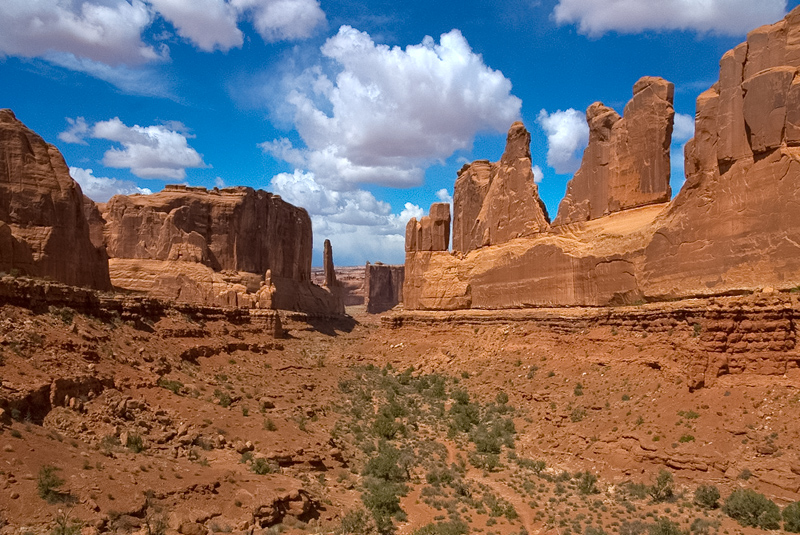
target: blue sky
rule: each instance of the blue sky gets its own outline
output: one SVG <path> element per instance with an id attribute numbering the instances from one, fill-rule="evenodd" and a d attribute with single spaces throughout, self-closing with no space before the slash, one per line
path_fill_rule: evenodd
<path id="1" fill-rule="evenodd" d="M 343 0 L 1 0 L 0 5 L 0 106 L 13 109 L 18 118 L 60 149 L 85 193 L 101 203 L 117 192 L 157 191 L 170 182 L 206 187 L 244 185 L 270 190 L 309 210 L 314 224 L 314 264 L 320 264 L 322 242 L 329 237 L 337 265 L 403 261 L 403 233 L 407 218 L 425 213 L 430 204 L 451 196 L 457 171 L 466 161 L 500 158 L 509 124 L 520 118 L 532 133 L 531 149 L 541 195 L 553 217 L 586 143 L 585 108 L 599 100 L 621 112 L 636 79 L 646 75 L 662 76 L 675 84 L 676 121 L 672 181 L 675 194 L 683 182 L 681 145 L 691 136 L 695 98 L 718 78 L 718 62 L 723 53 L 745 39 L 748 30 L 778 20 L 800 0 L 531 0 L 451 2 Z"/>

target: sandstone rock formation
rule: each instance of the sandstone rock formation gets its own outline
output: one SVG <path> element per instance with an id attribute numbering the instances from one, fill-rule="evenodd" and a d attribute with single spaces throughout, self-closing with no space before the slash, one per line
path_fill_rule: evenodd
<path id="1" fill-rule="evenodd" d="M 284 201 L 277 195 L 246 187 L 238 187 L 210 190 L 173 184 L 158 193 L 147 195 L 115 196 L 102 207 L 103 232 L 110 256 L 111 279 L 117 287 L 147 293 L 158 298 L 217 306 L 293 310 L 322 315 L 344 314 L 344 308 L 336 284 L 322 289 L 311 282 L 311 222 L 307 212 Z M 87 212 L 92 213 L 92 207 L 87 204 Z M 330 255 L 329 241 L 326 249 Z"/>
<path id="2" fill-rule="evenodd" d="M 686 184 L 672 203 L 646 250 L 641 282 L 649 294 L 659 298 L 676 295 L 713 294 L 769 286 L 789 288 L 800 284 L 800 133 L 800 86 L 797 75 L 800 64 L 800 9 L 794 9 L 783 21 L 751 31 L 746 41 L 724 55 L 720 63 L 720 81 L 698 98 L 695 137 L 687 143 L 685 156 Z"/>
<path id="3" fill-rule="evenodd" d="M 581 168 L 571 182 L 553 228 L 525 238 L 481 248 L 465 256 L 407 247 L 404 298 L 405 309 L 513 308 L 535 306 L 598 305 L 737 293 L 767 287 L 786 290 L 800 286 L 800 43 L 800 8 L 796 8 L 781 22 L 752 31 L 745 42 L 722 56 L 719 82 L 698 97 L 695 136 L 685 147 L 686 184 L 671 203 L 661 203 L 669 197 L 668 150 L 672 116 L 672 84 L 650 77 L 639 80 L 622 119 L 610 108 L 595 103 L 587 113 L 593 135 Z M 460 173 L 455 196 L 454 250 L 468 250 L 486 242 L 475 241 L 476 233 L 464 232 L 462 214 L 475 214 L 475 200 L 492 196 L 486 185 L 495 168 L 487 162 L 478 162 Z"/>
<path id="4" fill-rule="evenodd" d="M 539 197 L 531 166 L 530 135 L 521 122 L 514 122 L 508 133 L 505 151 L 499 162 L 493 164 L 485 160 L 479 160 L 461 169 L 454 188 L 453 251 L 467 252 L 483 246 L 500 244 L 519 237 L 532 235 L 549 229 L 549 218 L 545 206 Z"/>
<path id="5" fill-rule="evenodd" d="M 284 201 L 280 197 L 264 191 L 243 187 L 209 190 L 172 184 L 160 192 L 149 195 L 114 196 L 105 206 L 106 238 L 109 256 L 113 258 L 135 258 L 159 260 L 177 260 L 203 263 L 216 271 L 232 270 L 263 274 L 270 268 L 274 277 L 284 277 L 299 281 L 309 281 L 311 260 L 311 223 L 307 212 Z"/>
<path id="6" fill-rule="evenodd" d="M 634 86 L 632 100 L 626 105 L 622 119 L 613 109 L 596 102 L 587 109 L 586 116 L 590 131 L 589 145 L 585 151 L 580 168 L 568 185 L 567 192 L 560 205 L 554 226 L 595 219 L 608 214 L 645 205 L 669 201 L 671 196 L 670 179 L 670 147 L 674 115 L 673 103 L 674 85 L 660 78 L 643 76 Z"/>
<path id="7" fill-rule="evenodd" d="M 333 259 L 332 246 L 330 240 L 326 238 L 323 247 L 324 285 L 330 288 L 338 285 L 337 282 Z"/>
<path id="8" fill-rule="evenodd" d="M 447 251 L 449 247 L 451 215 L 449 203 L 433 203 L 430 208 L 429 215 L 422 217 L 419 222 L 413 217 L 408 223 L 406 229 L 406 251 Z"/>
<path id="9" fill-rule="evenodd" d="M 365 283 L 366 309 L 368 313 L 377 314 L 393 308 L 403 300 L 404 266 L 385 265 L 381 263 L 371 264 L 367 262 L 365 268 Z"/>
<path id="10" fill-rule="evenodd" d="M 95 247 L 90 239 L 89 230 L 83 211 L 83 195 L 79 186 L 70 176 L 68 168 L 60 152 L 17 119 L 10 109 L 0 110 L 0 272 L 16 270 L 37 277 L 48 277 L 67 284 L 102 289 L 111 289 L 105 251 Z"/>

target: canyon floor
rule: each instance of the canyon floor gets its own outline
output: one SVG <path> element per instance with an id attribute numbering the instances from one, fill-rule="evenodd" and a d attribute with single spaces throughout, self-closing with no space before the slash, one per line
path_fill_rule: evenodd
<path id="1" fill-rule="evenodd" d="M 285 338 L 275 339 L 249 324 L 194 320 L 178 312 L 142 321 L 95 317 L 59 307 L 40 313 L 8 305 L 0 307 L 0 395 L 8 408 L 0 416 L 0 534 L 65 533 L 344 533 L 498 534 L 517 533 L 587 534 L 754 533 L 762 530 L 741 526 L 719 508 L 735 488 L 754 489 L 782 506 L 800 499 L 800 416 L 800 371 L 795 367 L 780 375 L 725 374 L 701 388 L 689 389 L 691 354 L 701 351 L 697 328 L 650 333 L 604 326 L 566 333 L 533 321 L 448 321 L 446 317 L 398 327 L 351 306 L 349 320 L 304 322 L 287 316 Z"/>

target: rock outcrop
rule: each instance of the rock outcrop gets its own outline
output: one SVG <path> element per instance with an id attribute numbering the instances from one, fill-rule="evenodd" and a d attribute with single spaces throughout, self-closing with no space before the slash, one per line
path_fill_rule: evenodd
<path id="1" fill-rule="evenodd" d="M 209 190 L 205 188 L 172 185 L 157 193 L 149 195 L 116 196 L 101 206 L 105 241 L 109 250 L 111 278 L 115 286 L 145 293 L 157 298 L 215 306 L 293 310 L 320 315 L 336 315 L 345 313 L 337 284 L 323 289 L 311 283 L 311 257 L 312 237 L 311 222 L 307 212 L 284 201 L 277 195 L 246 187 L 238 187 Z M 91 205 L 85 209 L 91 214 Z"/>
<path id="2" fill-rule="evenodd" d="M 800 59 L 800 8 L 796 8 L 781 22 L 752 31 L 745 42 L 725 54 L 720 62 L 720 81 L 698 98 L 695 137 L 687 143 L 685 157 L 686 181 L 680 193 L 669 204 L 669 146 L 673 113 L 671 84 L 651 77 L 638 81 L 622 119 L 610 108 L 595 103 L 587 114 L 593 136 L 580 170 L 572 180 L 553 227 L 537 234 L 483 247 L 466 254 L 407 248 L 404 294 L 405 309 L 513 308 L 539 306 L 608 305 L 747 292 L 767 287 L 785 291 L 800 286 Z M 478 162 L 460 173 L 456 188 L 454 250 L 466 252 L 487 242 L 473 241 L 478 234 L 465 232 L 463 213 L 471 218 L 481 197 L 484 208 L 491 194 L 486 184 L 495 171 L 489 162 Z"/>
<path id="3" fill-rule="evenodd" d="M 560 205 L 554 226 L 586 221 L 631 208 L 669 201 L 671 197 L 670 178 L 670 148 L 674 115 L 673 103 L 674 85 L 661 78 L 643 77 L 634 86 L 632 99 L 624 108 L 624 118 L 612 109 L 597 101 L 587 109 L 586 116 L 590 131 L 589 143 L 584 153 L 580 168 L 568 185 L 567 192 Z"/>
<path id="4" fill-rule="evenodd" d="M 405 243 L 406 251 L 447 251 L 449 247 L 451 215 L 449 203 L 432 203 L 428 216 L 423 216 L 418 222 L 415 217 L 409 221 L 406 227 L 406 234 Z"/>
<path id="5" fill-rule="evenodd" d="M 800 284 L 800 93 L 800 9 L 794 9 L 783 21 L 751 31 L 746 41 L 724 55 L 720 63 L 720 81 L 697 98 L 695 137 L 687 143 L 685 151 L 686 184 L 674 200 L 646 249 L 641 281 L 648 294 L 658 297 L 750 290 L 764 286 L 789 288 Z"/>
<path id="6" fill-rule="evenodd" d="M 109 257 L 113 258 L 175 260 L 202 263 L 216 271 L 231 270 L 263 274 L 269 268 L 275 277 L 283 277 L 298 281 L 308 281 L 310 277 L 312 232 L 310 218 L 304 209 L 293 206 L 272 193 L 245 187 L 238 187 L 210 190 L 171 184 L 160 192 L 149 195 L 114 196 L 105 206 L 103 216 L 106 222 L 105 234 Z"/>
<path id="7" fill-rule="evenodd" d="M 403 299 L 404 266 L 385 265 L 381 263 L 371 264 L 367 262 L 365 268 L 365 283 L 366 309 L 368 313 L 375 314 L 384 312 L 398 305 Z"/>
<path id="8" fill-rule="evenodd" d="M 454 188 L 453 251 L 466 252 L 485 246 L 501 244 L 518 237 L 533 235 L 549 229 L 549 218 L 545 206 L 539 197 L 532 170 L 530 148 L 530 135 L 521 122 L 514 122 L 508 133 L 505 151 L 499 162 L 491 163 L 487 160 L 479 160 L 463 167 L 460 171 Z"/>
<path id="9" fill-rule="evenodd" d="M 0 271 L 16 271 L 38 277 L 47 277 L 66 284 L 106 290 L 111 288 L 105 251 L 93 245 L 83 210 L 83 195 L 79 186 L 69 175 L 69 170 L 60 152 L 17 119 L 10 109 L 0 110 Z"/>

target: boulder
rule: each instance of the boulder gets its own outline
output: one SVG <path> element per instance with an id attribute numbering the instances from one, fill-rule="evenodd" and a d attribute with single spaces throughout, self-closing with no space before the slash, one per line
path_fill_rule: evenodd
<path id="1" fill-rule="evenodd" d="M 670 147 L 674 115 L 673 103 L 674 85 L 658 77 L 643 77 L 634 85 L 632 98 L 625 107 L 624 116 L 620 117 L 615 111 L 599 102 L 594 103 L 587 109 L 586 116 L 590 131 L 589 143 L 584 153 L 580 168 L 568 185 L 566 194 L 560 205 L 554 226 L 586 221 L 624 210 L 669 201 L 671 196 L 670 179 Z"/>
<path id="2" fill-rule="evenodd" d="M 47 277 L 66 284 L 107 290 L 111 288 L 105 249 L 93 246 L 83 208 L 83 195 L 79 186 L 70 176 L 66 162 L 56 147 L 47 143 L 38 135 L 17 119 L 11 110 L 3 109 L 0 113 L 0 271 L 16 271 L 36 277 Z"/>

